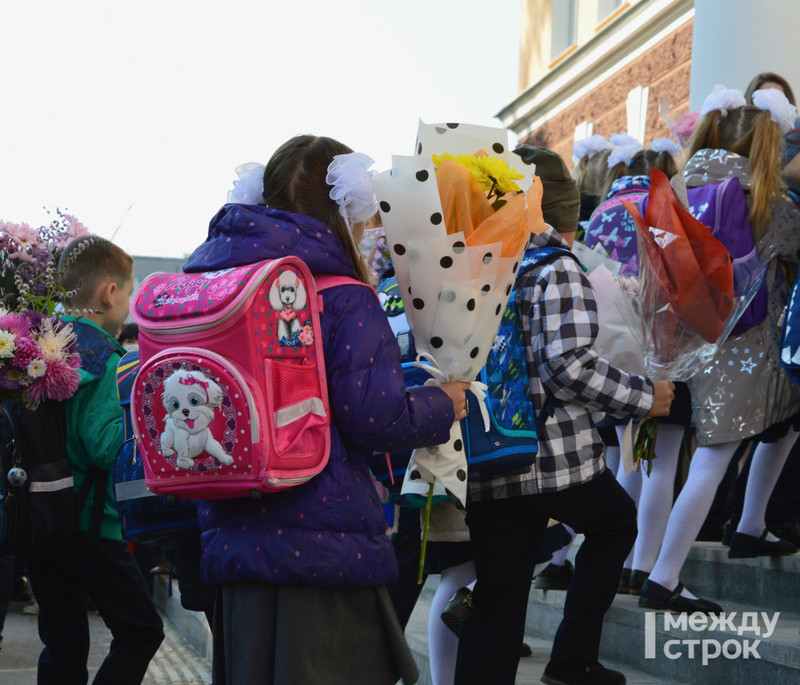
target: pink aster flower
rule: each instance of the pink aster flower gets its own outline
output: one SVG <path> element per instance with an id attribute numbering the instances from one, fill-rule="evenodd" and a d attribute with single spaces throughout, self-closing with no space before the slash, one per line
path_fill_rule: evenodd
<path id="1" fill-rule="evenodd" d="M 28 365 L 33 359 L 42 357 L 42 350 L 34 339 L 30 337 L 18 336 L 16 340 L 16 346 L 13 361 L 14 366 L 20 369 L 26 369 Z"/>
<path id="2" fill-rule="evenodd" d="M 37 405 L 46 400 L 62 401 L 70 398 L 77 390 L 80 379 L 78 372 L 74 369 L 63 359 L 56 358 L 48 361 L 45 375 L 34 382 L 23 392 L 26 398 Z"/>
<path id="3" fill-rule="evenodd" d="M 0 316 L 0 330 L 7 330 L 19 336 L 27 336 L 31 329 L 32 321 L 27 312 L 11 312 Z"/>

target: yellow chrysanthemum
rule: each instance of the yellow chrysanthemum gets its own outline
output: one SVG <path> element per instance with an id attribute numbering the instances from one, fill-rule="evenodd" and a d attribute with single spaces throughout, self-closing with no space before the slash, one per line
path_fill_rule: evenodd
<path id="1" fill-rule="evenodd" d="M 521 190 L 515 181 L 524 178 L 523 174 L 518 173 L 514 168 L 509 166 L 504 160 L 486 155 L 453 155 L 448 152 L 441 155 L 432 155 L 434 165 L 437 169 L 443 160 L 448 159 L 454 161 L 469 169 L 486 192 L 501 195 L 511 191 L 516 192 Z"/>

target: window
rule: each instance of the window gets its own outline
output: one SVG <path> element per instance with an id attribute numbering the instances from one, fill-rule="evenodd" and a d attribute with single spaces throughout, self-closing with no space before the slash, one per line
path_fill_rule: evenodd
<path id="1" fill-rule="evenodd" d="M 551 59 L 554 60 L 576 43 L 577 35 L 577 0 L 552 0 L 552 36 Z"/>
<path id="2" fill-rule="evenodd" d="M 597 19 L 598 23 L 601 22 L 619 7 L 622 5 L 622 0 L 598 0 L 598 12 Z"/>
<path id="3" fill-rule="evenodd" d="M 649 95 L 649 86 L 638 86 L 629 91 L 626 103 L 627 125 L 629 135 L 644 143 L 645 134 L 647 119 L 647 111 Z"/>

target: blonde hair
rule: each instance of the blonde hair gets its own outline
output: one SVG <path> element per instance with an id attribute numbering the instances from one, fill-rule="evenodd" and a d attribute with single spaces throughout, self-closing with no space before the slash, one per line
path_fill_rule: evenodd
<path id="1" fill-rule="evenodd" d="M 649 175 L 652 168 L 656 168 L 663 172 L 670 178 L 678 172 L 678 168 L 674 158 L 671 153 L 665 151 L 657 152 L 651 149 L 642 149 L 635 153 L 631 160 L 621 162 L 607 169 L 602 187 L 601 202 L 605 200 L 614 181 L 625 176 Z"/>
<path id="2" fill-rule="evenodd" d="M 749 159 L 752 178 L 750 201 L 750 219 L 757 237 L 764 229 L 772 217 L 772 202 L 783 191 L 781 156 L 782 136 L 778 126 L 771 119 L 770 112 L 748 105 L 728 111 L 726 116 L 720 118 L 721 110 L 711 110 L 699 122 L 688 145 L 687 161 L 702 148 L 723 149 L 740 155 Z"/>
<path id="3" fill-rule="evenodd" d="M 572 177 L 576 182 L 580 195 L 600 195 L 600 193 L 607 167 L 607 160 L 611 150 L 609 149 L 582 157 L 573 169 Z"/>

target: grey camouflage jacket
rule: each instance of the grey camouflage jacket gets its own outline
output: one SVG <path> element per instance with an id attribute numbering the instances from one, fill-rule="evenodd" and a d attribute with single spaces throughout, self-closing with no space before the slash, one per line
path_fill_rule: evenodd
<path id="1" fill-rule="evenodd" d="M 790 284 L 780 277 L 780 261 L 796 269 L 800 258 L 800 212 L 789 196 L 782 196 L 774 201 L 771 221 L 758 240 L 757 245 L 761 259 L 771 259 L 766 277 L 769 291 L 768 315 L 762 323 L 725 342 L 713 361 L 689 382 L 692 391 L 693 415 L 699 445 L 711 445 L 735 441 L 756 435 L 773 425 L 800 412 L 800 386 L 793 385 L 779 363 L 779 320 L 787 302 Z M 687 187 L 693 187 L 721 182 L 733 175 L 738 177 L 746 191 L 752 186 L 749 159 L 726 151 L 705 149 L 697 152 L 688 163 L 684 171 Z"/>

